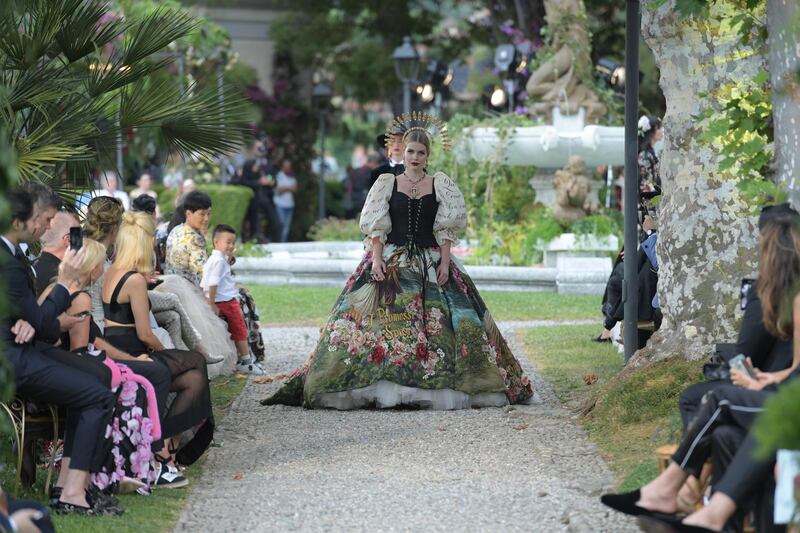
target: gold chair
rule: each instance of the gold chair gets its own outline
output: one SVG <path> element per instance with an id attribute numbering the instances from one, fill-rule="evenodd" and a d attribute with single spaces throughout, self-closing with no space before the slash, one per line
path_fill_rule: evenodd
<path id="1" fill-rule="evenodd" d="M 26 438 L 30 439 L 30 433 L 25 431 L 31 425 L 42 427 L 52 425 L 52 438 L 55 442 L 59 436 L 59 423 L 57 407 L 51 404 L 46 404 L 51 416 L 28 414 L 25 400 L 17 395 L 9 405 L 0 401 L 0 406 L 10 420 L 14 430 L 17 453 L 16 478 L 14 490 L 14 496 L 18 495 L 22 479 L 23 460 L 29 443 Z M 47 476 L 43 491 L 46 497 L 52 479 L 58 446 L 54 445 L 50 455 L 50 459 L 47 471 Z"/>

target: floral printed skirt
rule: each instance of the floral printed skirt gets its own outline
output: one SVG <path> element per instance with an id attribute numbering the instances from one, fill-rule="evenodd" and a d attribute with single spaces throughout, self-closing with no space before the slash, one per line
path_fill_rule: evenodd
<path id="1" fill-rule="evenodd" d="M 533 395 L 531 383 L 509 348 L 470 278 L 451 260 L 449 280 L 441 288 L 436 282 L 436 268 L 440 258 L 438 249 L 410 249 L 387 245 L 384 251 L 387 269 L 386 279 L 378 283 L 371 279 L 371 253 L 367 253 L 348 281 L 332 310 L 316 348 L 305 365 L 293 373 L 275 395 L 261 402 L 266 405 L 275 404 L 302 405 L 311 408 L 325 407 L 347 409 L 374 406 L 382 408 L 400 405 L 412 405 L 435 409 L 457 409 L 487 406 L 498 406 L 525 401 Z"/>

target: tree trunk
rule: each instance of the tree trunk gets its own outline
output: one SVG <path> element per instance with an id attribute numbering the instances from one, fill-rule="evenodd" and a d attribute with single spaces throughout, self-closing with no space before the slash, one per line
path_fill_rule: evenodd
<path id="1" fill-rule="evenodd" d="M 789 199 L 795 209 L 800 208 L 800 166 L 797 161 L 800 156 L 800 85 L 798 81 L 797 73 L 800 66 L 800 32 L 796 26 L 800 16 L 800 7 L 797 0 L 767 0 L 767 20 L 770 76 L 773 89 L 772 95 L 774 130 L 776 179 L 786 184 L 789 192 Z"/>
<path id="2" fill-rule="evenodd" d="M 659 297 L 664 319 L 661 329 L 650 341 L 647 347 L 635 356 L 634 362 L 671 357 L 702 358 L 710 355 L 714 342 L 732 342 L 736 337 L 739 288 L 741 278 L 753 275 L 756 269 L 757 251 L 757 231 L 755 221 L 740 200 L 735 184 L 718 171 L 720 157 L 716 150 L 699 139 L 701 131 L 694 116 L 714 104 L 713 97 L 706 96 L 727 81 L 751 78 L 763 67 L 763 57 L 751 55 L 738 43 L 736 34 L 720 30 L 714 16 L 701 19 L 682 19 L 676 11 L 675 0 L 670 0 L 656 10 L 645 2 L 642 12 L 642 31 L 646 42 L 653 52 L 660 71 L 660 85 L 666 99 L 667 109 L 664 121 L 665 143 L 660 165 L 663 194 L 658 210 Z M 715 2 L 711 9 L 730 9 L 722 2 Z"/>

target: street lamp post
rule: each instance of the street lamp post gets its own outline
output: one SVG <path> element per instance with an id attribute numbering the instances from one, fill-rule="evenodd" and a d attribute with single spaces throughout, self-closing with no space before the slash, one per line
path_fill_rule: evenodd
<path id="1" fill-rule="evenodd" d="M 397 76 L 403 85 L 403 112 L 408 113 L 411 109 L 411 101 L 410 84 L 417 78 L 419 66 L 419 55 L 411 40 L 410 36 L 403 37 L 403 44 L 395 49 L 392 56 Z"/>
<path id="2" fill-rule="evenodd" d="M 332 96 L 332 88 L 324 81 L 320 81 L 314 85 L 312 92 L 312 98 L 319 113 L 320 158 L 320 164 L 318 188 L 318 219 L 323 219 L 326 213 L 325 198 L 325 130 L 328 105 Z"/>

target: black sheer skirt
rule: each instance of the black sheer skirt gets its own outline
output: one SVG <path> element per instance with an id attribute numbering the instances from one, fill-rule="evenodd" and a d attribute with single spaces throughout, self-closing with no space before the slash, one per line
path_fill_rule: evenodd
<path id="1" fill-rule="evenodd" d="M 132 355 L 136 355 L 144 353 L 163 364 L 169 369 L 172 379 L 170 391 L 175 392 L 176 396 L 161 421 L 162 433 L 165 437 L 173 437 L 200 426 L 189 441 L 184 444 L 178 454 L 178 461 L 184 464 L 191 464 L 198 459 L 207 448 L 213 437 L 214 426 L 208 376 L 205 358 L 199 352 L 171 349 L 147 353 L 148 349 L 137 336 L 135 328 L 119 326 L 105 327 L 104 338 L 113 346 Z"/>

